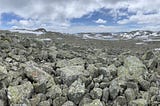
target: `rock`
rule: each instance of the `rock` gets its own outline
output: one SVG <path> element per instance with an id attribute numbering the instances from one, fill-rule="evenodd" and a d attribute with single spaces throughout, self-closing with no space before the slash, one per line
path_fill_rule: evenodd
<path id="1" fill-rule="evenodd" d="M 2 106 L 6 106 L 4 101 L 0 99 L 0 105 Z"/>
<path id="2" fill-rule="evenodd" d="M 104 77 L 110 77 L 111 74 L 109 70 L 108 71 L 106 67 L 100 67 L 98 70 L 100 74 L 104 75 Z"/>
<path id="3" fill-rule="evenodd" d="M 120 88 L 117 81 L 116 80 L 115 78 L 114 80 L 112 80 L 110 87 L 109 85 L 109 90 L 110 98 L 113 100 L 117 97 L 120 91 Z"/>
<path id="4" fill-rule="evenodd" d="M 67 101 L 67 97 L 58 97 L 54 99 L 53 102 L 53 106 L 61 106 Z"/>
<path id="5" fill-rule="evenodd" d="M 150 82 L 145 80 L 140 80 L 139 83 L 141 90 L 147 91 L 150 87 Z"/>
<path id="6" fill-rule="evenodd" d="M 73 101 L 75 104 L 78 104 L 83 97 L 85 93 L 85 87 L 84 83 L 81 83 L 83 82 L 79 79 L 77 80 L 73 83 L 72 84 L 69 88 L 68 92 L 68 96 L 69 100 Z"/>
<path id="7" fill-rule="evenodd" d="M 148 62 L 148 68 L 152 70 L 156 68 L 158 66 L 158 62 L 156 58 L 152 58 L 154 59 L 150 59 Z"/>
<path id="8" fill-rule="evenodd" d="M 94 78 L 99 76 L 99 72 L 97 68 L 96 68 L 94 64 L 89 64 L 87 70 L 92 78 Z"/>
<path id="9" fill-rule="evenodd" d="M 66 102 L 61 106 L 76 106 L 72 101 L 68 101 Z"/>
<path id="10" fill-rule="evenodd" d="M 128 87 L 124 93 L 125 93 L 125 96 L 127 100 L 127 102 L 131 102 L 130 101 L 135 99 L 136 98 L 135 91 L 133 89 L 129 88 Z"/>
<path id="11" fill-rule="evenodd" d="M 114 102 L 114 105 L 112 106 L 127 106 L 127 102 L 125 97 L 123 96 L 118 96 Z"/>
<path id="12" fill-rule="evenodd" d="M 102 89 L 98 88 L 94 88 L 90 93 L 90 94 L 93 100 L 94 99 L 101 99 L 102 95 Z"/>
<path id="13" fill-rule="evenodd" d="M 147 51 L 142 57 L 142 59 L 147 60 L 152 59 L 154 57 L 154 53 L 151 51 Z"/>
<path id="14" fill-rule="evenodd" d="M 135 99 L 137 100 L 132 100 L 129 104 L 129 106 L 148 106 L 147 101 L 143 99 Z"/>
<path id="15" fill-rule="evenodd" d="M 55 83 L 53 77 L 38 67 L 37 64 L 31 61 L 30 61 L 26 63 L 25 69 L 25 73 L 29 80 L 39 83 L 39 85 L 43 83 L 46 83 L 46 88 L 48 88 L 55 85 Z"/>
<path id="16" fill-rule="evenodd" d="M 40 102 L 38 106 L 51 106 L 51 105 L 50 101 L 44 101 Z"/>
<path id="17" fill-rule="evenodd" d="M 67 84 L 69 86 L 79 77 L 77 76 L 84 75 L 84 71 L 83 73 L 84 69 L 83 66 L 66 66 L 68 67 L 61 68 L 57 70 L 60 74 L 60 76 L 64 84 Z"/>
<path id="18" fill-rule="evenodd" d="M 35 84 L 34 85 L 34 89 L 35 93 L 46 93 L 47 88 L 45 87 L 47 87 L 45 83 L 40 83 L 42 84 L 37 83 Z"/>
<path id="19" fill-rule="evenodd" d="M 127 68 L 127 70 L 123 71 L 126 76 L 130 76 L 137 80 L 139 80 L 139 77 L 146 74 L 147 72 L 145 65 L 136 57 L 134 56 L 127 56 L 129 57 L 125 58 L 124 63 L 125 68 Z"/>
<path id="20" fill-rule="evenodd" d="M 27 82 L 21 85 L 13 86 L 9 86 L 8 89 L 8 95 L 7 95 L 9 99 L 11 104 L 13 103 L 14 104 L 19 103 L 23 103 L 24 101 L 22 100 L 29 98 L 30 97 L 33 90 L 33 85 L 29 82 Z"/>
<path id="21" fill-rule="evenodd" d="M 102 99 L 106 104 L 108 102 L 109 96 L 109 87 L 108 89 L 107 87 L 103 89 Z"/>
<path id="22" fill-rule="evenodd" d="M 80 101 L 79 106 L 84 106 L 84 105 L 92 102 L 93 101 L 89 98 L 91 97 L 85 97 Z"/>
<path id="23" fill-rule="evenodd" d="M 57 67 L 64 68 L 62 67 L 70 66 L 83 65 L 84 65 L 85 61 L 81 58 L 72 58 L 74 59 L 67 60 L 65 59 L 57 61 Z"/>
<path id="24" fill-rule="evenodd" d="M 87 103 L 81 106 L 104 106 L 102 102 L 98 99 L 94 99 L 96 100 L 91 101 L 93 102 Z"/>
<path id="25" fill-rule="evenodd" d="M 55 99 L 56 97 L 60 97 L 62 95 L 62 91 L 60 87 L 57 85 L 55 85 L 53 86 L 47 90 L 46 96 L 50 98 Z"/>
<path id="26" fill-rule="evenodd" d="M 115 65 L 113 64 L 109 65 L 107 68 L 107 70 L 110 71 L 111 75 L 115 78 L 117 75 L 117 69 Z"/>
<path id="27" fill-rule="evenodd" d="M 2 80 L 7 77 L 7 73 L 8 75 L 6 67 L 2 65 L 0 65 L 0 80 Z"/>

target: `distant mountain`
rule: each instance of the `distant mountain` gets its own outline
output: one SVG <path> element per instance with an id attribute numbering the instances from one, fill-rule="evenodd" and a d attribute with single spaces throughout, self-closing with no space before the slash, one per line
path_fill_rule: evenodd
<path id="1" fill-rule="evenodd" d="M 160 32 L 157 32 L 145 30 L 135 30 L 137 31 L 126 32 L 110 33 L 81 33 L 75 34 L 78 36 L 83 38 L 84 39 L 93 39 L 108 40 L 127 40 L 132 39 L 145 40 L 160 39 Z"/>

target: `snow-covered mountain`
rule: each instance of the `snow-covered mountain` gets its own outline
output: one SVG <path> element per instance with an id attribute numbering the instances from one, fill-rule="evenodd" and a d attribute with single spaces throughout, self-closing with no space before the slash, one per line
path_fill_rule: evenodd
<path id="1" fill-rule="evenodd" d="M 77 36 L 82 37 L 84 39 L 93 39 L 108 40 L 127 40 L 131 39 L 146 40 L 160 40 L 160 32 L 148 31 L 137 30 L 137 31 L 126 32 L 110 33 L 78 33 Z"/>

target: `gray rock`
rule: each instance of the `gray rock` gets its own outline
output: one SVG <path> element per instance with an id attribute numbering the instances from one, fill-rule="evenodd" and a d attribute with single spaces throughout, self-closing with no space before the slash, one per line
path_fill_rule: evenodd
<path id="1" fill-rule="evenodd" d="M 73 83 L 72 84 L 69 88 L 68 92 L 68 96 L 69 100 L 73 101 L 75 104 L 78 104 L 83 97 L 85 93 L 85 87 L 84 83 L 81 83 L 83 82 L 79 79 L 77 80 Z"/>
<path id="2" fill-rule="evenodd" d="M 115 65 L 113 63 L 111 66 L 110 64 L 107 68 L 108 72 L 109 70 L 111 74 L 114 78 L 115 77 L 117 76 L 117 69 Z"/>
<path id="3" fill-rule="evenodd" d="M 6 102 L 0 99 L 0 105 L 2 106 L 6 106 L 5 103 Z"/>
<path id="4" fill-rule="evenodd" d="M 45 87 L 47 87 L 45 83 L 40 83 L 42 84 L 37 83 L 35 84 L 34 85 L 34 89 L 35 93 L 46 93 L 47 88 Z"/>
<path id="5" fill-rule="evenodd" d="M 76 106 L 72 101 L 68 101 L 66 102 L 61 106 Z"/>
<path id="6" fill-rule="evenodd" d="M 93 100 L 94 99 L 101 99 L 102 95 L 102 89 L 98 88 L 94 88 L 90 93 L 90 94 Z"/>
<path id="7" fill-rule="evenodd" d="M 103 100 L 106 104 L 108 102 L 109 96 L 109 87 L 108 89 L 107 87 L 103 89 L 102 101 Z"/>
<path id="8" fill-rule="evenodd" d="M 74 59 L 67 60 L 65 59 L 57 61 L 57 67 L 64 68 L 62 67 L 70 66 L 83 65 L 84 65 L 85 61 L 81 58 L 72 58 Z"/>
<path id="9" fill-rule="evenodd" d="M 8 89 L 8 95 L 7 95 L 9 99 L 11 104 L 13 103 L 14 104 L 19 103 L 23 103 L 24 101 L 22 100 L 29 98 L 30 97 L 33 90 L 33 85 L 29 82 L 27 82 L 21 85 L 13 86 L 9 86 Z"/>
<path id="10" fill-rule="evenodd" d="M 52 104 L 54 105 L 52 106 L 61 106 L 67 101 L 67 97 L 58 97 L 54 99 Z"/>
<path id="11" fill-rule="evenodd" d="M 44 101 L 40 102 L 38 106 L 51 106 L 51 105 L 50 101 Z"/>
<path id="12" fill-rule="evenodd" d="M 116 79 L 114 80 L 112 80 L 110 87 L 109 85 L 109 90 L 110 98 L 113 100 L 117 97 L 120 91 L 120 88 L 118 83 Z"/>
<path id="13" fill-rule="evenodd" d="M 0 65 L 0 80 L 2 80 L 7 77 L 8 72 L 7 71 L 6 66 Z"/>
<path id="14" fill-rule="evenodd" d="M 60 87 L 61 86 L 55 85 L 53 86 L 47 90 L 46 96 L 50 98 L 55 99 L 56 97 L 60 97 L 62 95 L 62 91 Z"/>
<path id="15" fill-rule="evenodd" d="M 47 73 L 37 66 L 37 64 L 31 61 L 30 61 L 26 63 L 25 69 L 25 73 L 26 75 L 29 79 L 35 81 L 33 82 L 38 82 L 39 84 L 46 83 L 46 88 L 50 88 L 50 87 L 55 85 L 55 83 L 53 77 Z"/>
<path id="16" fill-rule="evenodd" d="M 139 83 L 141 90 L 147 91 L 150 87 L 150 82 L 145 80 L 140 80 Z"/>
<path id="17" fill-rule="evenodd" d="M 104 77 L 110 77 L 111 74 L 109 70 L 108 71 L 106 67 L 100 67 L 98 70 L 100 74 L 104 75 Z"/>
<path id="18" fill-rule="evenodd" d="M 154 57 L 154 53 L 151 51 L 147 51 L 142 57 L 142 59 L 147 60 L 152 59 Z"/>
<path id="19" fill-rule="evenodd" d="M 136 97 L 135 91 L 133 89 L 129 88 L 127 88 L 125 92 L 125 96 L 127 100 L 127 102 L 131 102 L 130 101 L 135 99 Z"/>
<path id="20" fill-rule="evenodd" d="M 139 77 L 146 74 L 147 73 L 148 73 L 146 68 L 144 64 L 143 65 L 142 61 L 140 61 L 137 57 L 133 56 L 127 56 L 129 57 L 125 58 L 124 63 L 125 69 L 124 67 L 121 71 L 121 73 L 123 77 L 123 72 L 125 76 L 129 77 L 130 76 L 137 80 L 139 80 Z"/>
<path id="21" fill-rule="evenodd" d="M 148 106 L 147 101 L 143 99 L 135 99 L 137 100 L 132 100 L 129 104 L 129 106 Z"/>
<path id="22" fill-rule="evenodd" d="M 81 106 L 104 106 L 104 104 L 98 99 L 94 99 L 96 100 L 91 101 L 93 102 L 87 103 Z"/>
<path id="23" fill-rule="evenodd" d="M 112 106 L 127 106 L 127 101 L 125 97 L 123 96 L 118 96 L 114 102 L 114 105 Z"/>
<path id="24" fill-rule="evenodd" d="M 77 76 L 84 75 L 84 67 L 82 66 L 66 66 L 68 67 L 61 68 L 57 70 L 60 74 L 60 76 L 63 81 L 63 83 L 68 85 L 69 86 L 79 77 Z"/>

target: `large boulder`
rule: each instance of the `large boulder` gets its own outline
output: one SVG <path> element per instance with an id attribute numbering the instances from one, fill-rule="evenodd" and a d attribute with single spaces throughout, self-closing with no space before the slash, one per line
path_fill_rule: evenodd
<path id="1" fill-rule="evenodd" d="M 5 66 L 1 65 L 0 66 L 0 80 L 1 80 L 7 77 L 7 70 Z"/>
<path id="2" fill-rule="evenodd" d="M 94 100 L 89 103 L 84 104 L 83 106 L 104 106 L 102 102 L 98 99 L 96 99 Z"/>
<path id="3" fill-rule="evenodd" d="M 90 94 L 93 100 L 94 99 L 101 99 L 102 95 L 102 89 L 100 88 L 94 88 L 90 93 Z"/>
<path id="4" fill-rule="evenodd" d="M 124 68 L 123 66 L 118 69 L 118 76 L 121 77 L 125 77 L 130 78 L 131 77 L 137 80 L 139 80 L 140 76 L 145 75 L 147 72 L 147 70 L 145 66 L 142 62 L 143 61 L 140 61 L 137 57 L 133 56 L 128 56 L 128 57 L 124 59 Z"/>
<path id="5" fill-rule="evenodd" d="M 135 99 L 137 100 L 132 100 L 129 104 L 129 106 L 148 106 L 147 101 L 143 99 Z"/>
<path id="6" fill-rule="evenodd" d="M 83 97 L 85 93 L 85 85 L 86 84 L 82 83 L 81 79 L 76 80 L 73 84 L 72 82 L 72 84 L 69 88 L 68 92 L 68 96 L 69 100 L 73 101 L 75 104 L 78 104 Z"/>
<path id="7" fill-rule="evenodd" d="M 65 59 L 57 61 L 57 67 L 61 67 L 60 68 L 68 66 L 73 66 L 80 65 L 84 65 L 85 61 L 81 58 L 72 58 L 74 59 L 67 60 Z"/>
<path id="8" fill-rule="evenodd" d="M 53 77 L 47 73 L 37 66 L 37 64 L 31 61 L 27 62 L 26 61 L 25 72 L 25 73 L 29 80 L 31 80 L 31 81 L 39 83 L 39 84 L 46 83 L 46 88 L 50 88 L 50 87 L 55 85 L 55 83 Z"/>
<path id="9" fill-rule="evenodd" d="M 69 86 L 79 77 L 77 76 L 84 75 L 84 67 L 82 66 L 66 66 L 68 67 L 61 68 L 56 71 L 59 73 L 62 80 L 64 84 L 67 84 Z"/>
<path id="10" fill-rule="evenodd" d="M 24 100 L 30 97 L 33 90 L 33 85 L 29 82 L 27 82 L 21 85 L 13 86 L 9 86 L 8 89 L 8 95 L 7 95 L 11 104 L 13 103 L 14 104 L 20 103 L 24 103 Z"/>

